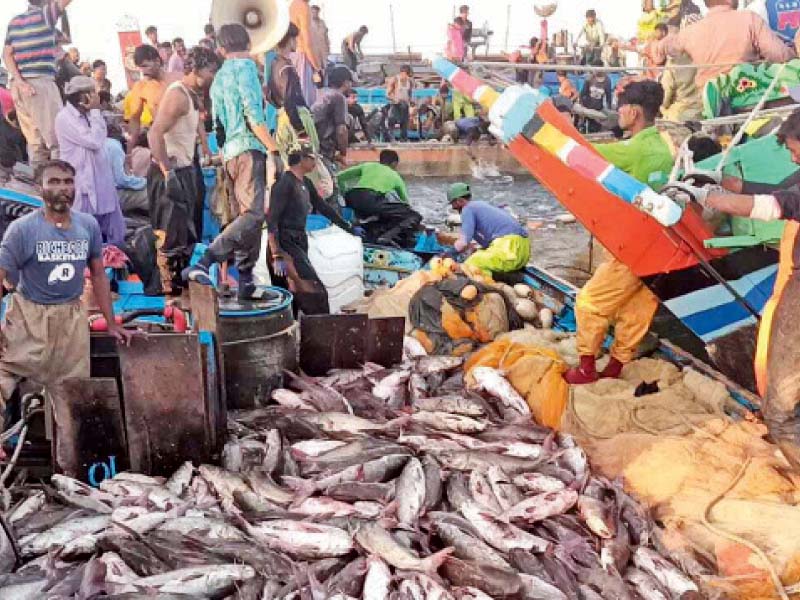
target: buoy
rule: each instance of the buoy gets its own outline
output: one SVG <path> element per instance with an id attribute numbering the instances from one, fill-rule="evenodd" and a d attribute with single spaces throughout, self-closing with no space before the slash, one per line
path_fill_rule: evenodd
<path id="1" fill-rule="evenodd" d="M 533 321 L 540 315 L 537 307 L 533 301 L 526 299 L 519 299 L 515 306 L 517 313 L 526 321 Z"/>
<path id="2" fill-rule="evenodd" d="M 532 295 L 532 291 L 530 287 L 524 284 L 518 284 L 513 287 L 515 292 L 519 298 L 528 298 Z"/>

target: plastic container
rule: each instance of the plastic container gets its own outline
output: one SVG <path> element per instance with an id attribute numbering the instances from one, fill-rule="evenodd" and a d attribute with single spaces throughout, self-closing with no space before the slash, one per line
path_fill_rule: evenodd
<path id="1" fill-rule="evenodd" d="M 364 298 L 364 279 L 363 244 L 360 238 L 350 235 L 337 227 L 331 226 L 326 228 L 308 232 L 309 244 L 309 259 L 328 293 L 331 313 L 341 312 L 341 307 Z"/>

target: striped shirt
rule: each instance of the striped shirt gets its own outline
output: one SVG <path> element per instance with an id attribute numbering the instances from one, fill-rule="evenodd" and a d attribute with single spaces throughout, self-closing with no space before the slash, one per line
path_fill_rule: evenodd
<path id="1" fill-rule="evenodd" d="M 40 7 L 30 5 L 27 11 L 13 18 L 9 23 L 5 41 L 5 45 L 12 48 L 16 64 L 21 75 L 25 78 L 52 77 L 56 76 L 56 61 L 58 49 L 56 41 L 57 35 L 56 23 L 62 12 L 60 4 L 57 0 L 49 0 Z"/>

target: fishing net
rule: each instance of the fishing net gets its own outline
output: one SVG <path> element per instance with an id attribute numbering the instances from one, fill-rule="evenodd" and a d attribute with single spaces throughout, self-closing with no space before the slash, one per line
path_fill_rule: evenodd
<path id="1" fill-rule="evenodd" d="M 731 420 L 724 411 L 732 400 L 724 386 L 691 369 L 681 371 L 669 362 L 644 358 L 625 367 L 622 380 L 603 380 L 591 385 L 573 387 L 561 428 L 575 435 L 591 457 L 593 466 L 609 478 L 622 477 L 626 488 L 652 509 L 655 518 L 665 525 L 673 551 L 689 553 L 714 566 L 717 574 L 703 577 L 709 597 L 740 598 L 779 598 L 769 570 L 773 569 L 788 586 L 800 577 L 800 475 L 791 471 L 776 446 L 765 440 L 767 430 L 761 423 Z"/>

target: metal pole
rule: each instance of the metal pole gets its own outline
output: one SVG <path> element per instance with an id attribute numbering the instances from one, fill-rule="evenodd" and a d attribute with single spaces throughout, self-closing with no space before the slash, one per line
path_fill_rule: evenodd
<path id="1" fill-rule="evenodd" d="M 507 53 L 509 49 L 510 30 L 511 14 L 512 7 L 511 4 L 507 4 L 507 25 L 506 29 L 505 38 L 504 48 Z M 488 50 L 488 39 L 487 41 L 487 52 Z"/>
<path id="2" fill-rule="evenodd" d="M 392 39 L 393 54 L 397 54 L 397 45 L 395 23 L 395 19 L 394 15 L 393 4 L 389 4 Z"/>

